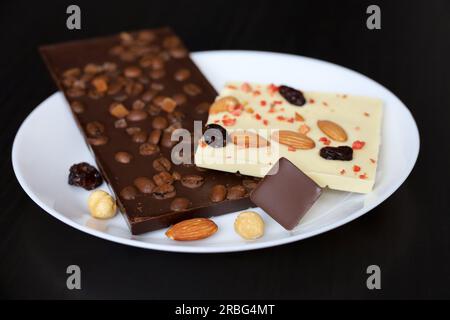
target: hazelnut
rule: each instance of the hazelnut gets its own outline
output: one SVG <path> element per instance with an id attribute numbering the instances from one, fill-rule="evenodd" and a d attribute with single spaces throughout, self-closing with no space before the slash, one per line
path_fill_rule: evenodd
<path id="1" fill-rule="evenodd" d="M 92 217 L 102 219 L 106 219 L 114 217 L 116 213 L 117 209 L 116 203 L 112 196 L 110 196 L 107 192 L 100 190 L 96 190 L 89 195 L 88 202 L 88 207 Z"/>
<path id="2" fill-rule="evenodd" d="M 265 225 L 263 220 L 259 214 L 255 212 L 251 211 L 247 211 L 245 212 L 241 212 L 236 219 L 234 225 L 235 231 L 243 238 L 247 240 L 253 240 L 262 237 L 264 233 L 264 229 Z"/>

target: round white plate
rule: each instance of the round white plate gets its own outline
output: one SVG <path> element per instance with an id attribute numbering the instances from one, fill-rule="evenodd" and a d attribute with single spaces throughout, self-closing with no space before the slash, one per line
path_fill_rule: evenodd
<path id="1" fill-rule="evenodd" d="M 378 83 L 354 71 L 326 62 L 304 57 L 284 54 L 244 51 L 213 51 L 209 52 L 192 53 L 192 57 L 218 91 L 227 80 L 233 80 L 266 83 L 283 83 L 307 90 L 336 92 L 379 97 L 385 101 L 382 129 L 382 141 L 377 178 L 373 192 L 365 195 L 326 190 L 295 230 L 290 232 L 286 231 L 260 209 L 256 209 L 267 223 L 265 236 L 255 241 L 245 241 L 234 232 L 233 223 L 238 213 L 232 213 L 213 218 L 220 230 L 208 239 L 191 242 L 176 242 L 164 237 L 165 229 L 136 236 L 131 235 L 123 217 L 119 214 L 113 219 L 102 221 L 91 218 L 87 210 L 88 191 L 67 185 L 68 169 L 72 164 L 83 161 L 94 162 L 72 117 L 62 94 L 57 92 L 43 102 L 29 115 L 20 128 L 15 139 L 12 152 L 13 167 L 18 180 L 25 191 L 39 206 L 61 221 L 84 232 L 109 240 L 132 246 L 169 251 L 188 252 L 218 252 L 241 251 L 274 246 L 307 238 L 340 226 L 366 213 L 386 199 L 403 183 L 414 166 L 419 150 L 419 134 L 414 119 L 406 107 L 395 95 Z M 101 187 L 107 190 L 107 185 Z"/>

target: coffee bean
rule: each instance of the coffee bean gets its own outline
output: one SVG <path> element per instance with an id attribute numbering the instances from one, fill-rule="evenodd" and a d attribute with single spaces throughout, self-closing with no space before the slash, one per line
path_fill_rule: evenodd
<path id="1" fill-rule="evenodd" d="M 142 92 L 144 88 L 143 84 L 136 82 L 129 82 L 125 87 L 125 91 L 128 95 L 132 96 L 136 96 L 142 93 Z"/>
<path id="2" fill-rule="evenodd" d="M 162 107 L 163 103 L 163 101 L 168 97 L 160 95 L 158 96 L 156 96 L 153 100 L 153 102 L 156 106 L 161 107 Z"/>
<path id="3" fill-rule="evenodd" d="M 104 134 L 105 130 L 105 129 L 104 125 L 97 121 L 92 121 L 94 122 L 89 122 L 86 126 L 86 132 L 89 137 L 93 137 L 93 138 L 102 136 Z"/>
<path id="4" fill-rule="evenodd" d="M 180 111 L 175 111 L 173 112 L 168 114 L 167 117 L 170 123 L 181 123 L 185 117 L 184 113 Z"/>
<path id="5" fill-rule="evenodd" d="M 205 179 L 201 176 L 192 174 L 190 174 L 182 177 L 181 182 L 182 185 L 188 188 L 197 188 L 203 185 Z"/>
<path id="6" fill-rule="evenodd" d="M 108 138 L 105 136 L 98 136 L 100 137 L 90 138 L 87 139 L 89 144 L 95 146 L 100 146 L 106 144 L 108 142 Z"/>
<path id="7" fill-rule="evenodd" d="M 201 88 L 198 86 L 192 83 L 190 83 L 183 86 L 183 89 L 185 93 L 191 96 L 196 96 L 202 92 Z"/>
<path id="8" fill-rule="evenodd" d="M 226 187 L 223 185 L 222 185 L 218 184 L 220 185 L 215 185 L 211 190 L 209 197 L 212 202 L 220 202 L 224 200 L 226 196 L 227 192 Z"/>
<path id="9" fill-rule="evenodd" d="M 174 146 L 177 142 L 178 141 L 173 141 L 171 140 L 172 134 L 171 132 L 166 132 L 168 131 L 164 132 L 162 137 L 161 140 L 161 144 L 163 147 L 170 148 Z"/>
<path id="10" fill-rule="evenodd" d="M 173 211 L 178 212 L 185 211 L 191 205 L 191 201 L 189 199 L 185 198 L 176 198 L 171 202 L 170 209 Z"/>
<path id="11" fill-rule="evenodd" d="M 156 39 L 156 36 L 154 32 L 149 30 L 143 30 L 138 33 L 138 39 L 146 42 L 150 42 Z"/>
<path id="12" fill-rule="evenodd" d="M 165 184 L 172 184 L 173 182 L 173 178 L 171 174 L 165 171 L 163 171 L 153 176 L 153 181 L 159 186 Z"/>
<path id="13" fill-rule="evenodd" d="M 120 191 L 120 196 L 125 200 L 134 200 L 137 194 L 137 190 L 132 186 L 128 186 L 124 188 Z"/>
<path id="14" fill-rule="evenodd" d="M 161 103 L 161 109 L 169 113 L 173 112 L 175 109 L 177 105 L 176 101 L 174 99 L 167 97 L 163 99 Z"/>
<path id="15" fill-rule="evenodd" d="M 85 109 L 83 103 L 82 103 L 78 101 L 72 101 L 70 105 L 74 113 L 78 114 L 83 113 Z"/>
<path id="16" fill-rule="evenodd" d="M 146 105 L 145 102 L 139 99 L 138 99 L 134 101 L 132 105 L 132 109 L 136 110 L 140 110 L 144 109 Z"/>
<path id="17" fill-rule="evenodd" d="M 150 76 L 153 80 L 157 80 L 163 78 L 165 75 L 165 71 L 162 69 L 158 69 L 156 70 L 152 70 L 149 74 Z"/>
<path id="18" fill-rule="evenodd" d="M 127 152 L 124 152 L 120 151 L 122 152 L 117 152 L 115 155 L 115 160 L 120 163 L 126 164 L 130 163 L 132 159 L 132 155 L 131 154 Z"/>
<path id="19" fill-rule="evenodd" d="M 148 143 L 144 143 L 140 145 L 139 149 L 139 153 L 144 156 L 150 156 L 158 152 L 159 152 L 159 147 L 156 145 Z"/>
<path id="20" fill-rule="evenodd" d="M 107 94 L 110 95 L 114 95 L 118 93 L 122 90 L 123 86 L 123 84 L 117 81 L 113 82 L 108 86 L 108 89 Z"/>
<path id="21" fill-rule="evenodd" d="M 157 106 L 152 104 L 152 105 L 149 106 L 147 112 L 152 116 L 156 116 L 160 114 L 161 113 L 161 109 Z"/>
<path id="22" fill-rule="evenodd" d="M 161 70 L 163 69 L 165 64 L 164 59 L 163 59 L 160 57 L 154 57 L 154 59 L 152 61 L 151 68 L 154 70 Z"/>
<path id="23" fill-rule="evenodd" d="M 138 190 L 142 193 L 149 194 L 154 190 L 155 186 L 154 182 L 150 179 L 146 177 L 139 177 L 134 180 L 134 184 Z"/>
<path id="24" fill-rule="evenodd" d="M 175 80 L 179 81 L 183 81 L 189 78 L 191 74 L 190 70 L 188 69 L 179 69 L 174 75 Z"/>
<path id="25" fill-rule="evenodd" d="M 139 127 L 130 127 L 126 129 L 127 134 L 132 135 L 138 132 L 142 131 L 143 130 Z"/>
<path id="26" fill-rule="evenodd" d="M 164 129 L 168 126 L 168 122 L 166 118 L 159 116 L 158 116 L 154 118 L 152 122 L 152 127 L 155 129 Z"/>
<path id="27" fill-rule="evenodd" d="M 180 47 L 178 48 L 174 48 L 169 50 L 169 53 L 171 57 L 178 59 L 186 57 L 188 55 L 188 51 L 184 48 Z"/>
<path id="28" fill-rule="evenodd" d="M 202 102 L 204 103 L 201 103 L 195 107 L 196 112 L 199 114 L 203 114 L 208 112 L 211 104 L 206 102 Z"/>
<path id="29" fill-rule="evenodd" d="M 72 68 L 65 70 L 62 74 L 63 77 L 79 77 L 81 74 L 81 70 L 78 68 Z"/>
<path id="30" fill-rule="evenodd" d="M 69 97 L 74 98 L 80 97 L 84 95 L 85 95 L 85 90 L 76 88 L 71 88 L 67 90 L 66 93 Z"/>
<path id="31" fill-rule="evenodd" d="M 156 145 L 159 143 L 161 137 L 162 131 L 159 129 L 156 129 L 152 130 L 149 136 L 148 141 L 150 143 Z"/>
<path id="32" fill-rule="evenodd" d="M 171 167 L 171 163 L 168 159 L 164 157 L 162 157 L 155 159 L 153 162 L 153 168 L 157 171 L 170 171 Z"/>
<path id="33" fill-rule="evenodd" d="M 242 183 L 245 188 L 250 191 L 257 187 L 257 181 L 249 179 L 245 179 L 241 181 L 243 182 Z"/>
<path id="34" fill-rule="evenodd" d="M 150 89 L 143 93 L 143 95 L 141 97 L 143 101 L 148 102 L 149 102 L 156 96 L 157 92 L 158 91 L 154 90 Z"/>
<path id="35" fill-rule="evenodd" d="M 119 119 L 114 122 L 114 127 L 118 129 L 122 129 L 127 127 L 127 123 L 125 119 L 121 118 L 123 119 Z"/>
<path id="36" fill-rule="evenodd" d="M 227 199 L 230 200 L 235 200 L 244 197 L 246 193 L 246 189 L 241 185 L 237 185 L 230 187 L 227 192 Z"/>
<path id="37" fill-rule="evenodd" d="M 164 85 L 160 83 L 153 82 L 151 85 L 151 89 L 158 91 L 160 91 L 164 90 Z"/>
<path id="38" fill-rule="evenodd" d="M 127 67 L 123 72 L 124 76 L 128 78 L 138 78 L 142 74 L 142 70 L 139 68 L 135 66 L 130 66 L 132 67 Z"/>
<path id="39" fill-rule="evenodd" d="M 150 56 L 145 56 L 140 59 L 139 63 L 141 67 L 146 68 L 150 67 L 152 65 L 153 57 L 154 56 L 148 55 Z"/>
<path id="40" fill-rule="evenodd" d="M 175 197 L 176 193 L 174 186 L 170 184 L 165 184 L 158 186 L 153 190 L 153 194 L 154 198 L 162 200 L 163 199 L 167 199 Z"/>
<path id="41" fill-rule="evenodd" d="M 181 174 L 179 172 L 175 171 L 172 173 L 173 180 L 174 179 L 176 181 L 182 180 L 181 179 Z"/>
<path id="42" fill-rule="evenodd" d="M 141 132 L 137 132 L 132 135 L 132 141 L 136 143 L 144 143 L 147 139 L 147 133 L 144 131 L 139 131 Z"/>
<path id="43" fill-rule="evenodd" d="M 164 48 L 168 49 L 177 47 L 181 45 L 181 39 L 174 35 L 172 35 L 164 38 L 162 43 Z"/>
<path id="44" fill-rule="evenodd" d="M 126 62 L 132 62 L 136 60 L 136 54 L 130 51 L 123 51 L 119 56 L 120 59 Z"/>
<path id="45" fill-rule="evenodd" d="M 141 121 L 146 119 L 148 115 L 144 110 L 132 110 L 127 116 L 127 120 L 132 121 Z"/>
<path id="46" fill-rule="evenodd" d="M 187 96 L 184 94 L 181 93 L 173 95 L 173 99 L 176 101 L 177 105 L 181 105 L 185 104 L 187 100 Z"/>
<path id="47" fill-rule="evenodd" d="M 112 62 L 105 62 L 104 64 L 103 62 L 102 68 L 105 72 L 110 73 L 115 72 L 117 69 L 117 64 Z"/>
<path id="48" fill-rule="evenodd" d="M 88 74 L 94 75 L 99 73 L 103 71 L 103 70 L 102 66 L 92 63 L 88 63 L 90 64 L 86 64 L 84 68 L 84 72 Z"/>

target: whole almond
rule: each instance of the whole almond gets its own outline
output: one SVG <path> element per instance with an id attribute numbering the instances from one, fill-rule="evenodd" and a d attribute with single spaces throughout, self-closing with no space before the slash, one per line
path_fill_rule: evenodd
<path id="1" fill-rule="evenodd" d="M 269 143 L 267 140 L 256 133 L 249 131 L 244 130 L 240 130 L 238 131 L 234 131 L 234 132 L 230 134 L 230 136 L 232 143 L 240 147 L 245 148 L 256 148 L 265 147 L 269 145 Z"/>
<path id="2" fill-rule="evenodd" d="M 286 130 L 282 130 L 272 133 L 271 138 L 281 144 L 297 149 L 311 149 L 315 147 L 315 142 L 304 134 L 299 133 L 294 131 Z"/>
<path id="3" fill-rule="evenodd" d="M 193 219 L 185 220 L 178 223 L 174 225 L 166 232 L 166 236 L 173 240 L 180 241 L 191 241 L 203 239 L 208 237 L 215 233 L 218 229 L 217 225 L 211 220 L 206 218 L 195 218 Z"/>
<path id="4" fill-rule="evenodd" d="M 321 131 L 330 138 L 336 141 L 343 142 L 347 141 L 347 135 L 344 129 L 339 125 L 334 122 L 327 120 L 318 120 L 317 124 Z"/>
<path id="5" fill-rule="evenodd" d="M 210 114 L 216 114 L 221 112 L 225 112 L 239 104 L 239 102 L 235 97 L 229 96 L 224 97 L 220 98 L 213 103 L 210 108 L 209 111 Z"/>

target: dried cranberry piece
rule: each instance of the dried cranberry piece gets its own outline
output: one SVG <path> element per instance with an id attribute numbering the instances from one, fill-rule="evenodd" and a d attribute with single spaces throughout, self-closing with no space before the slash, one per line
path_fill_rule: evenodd
<path id="1" fill-rule="evenodd" d="M 330 160 L 338 160 L 349 161 L 353 159 L 353 150 L 351 147 L 347 146 L 340 146 L 338 147 L 325 147 L 321 148 L 320 152 L 320 156 L 325 159 Z"/>
<path id="2" fill-rule="evenodd" d="M 205 126 L 205 130 L 203 136 L 205 142 L 209 145 L 214 148 L 220 148 L 225 147 L 227 141 L 229 137 L 227 132 L 226 129 L 221 126 L 217 124 L 209 124 Z"/>
<path id="3" fill-rule="evenodd" d="M 297 106 L 303 106 L 306 102 L 306 100 L 302 92 L 293 88 L 283 85 L 282 84 L 279 88 L 279 93 L 290 103 Z"/>
<path id="4" fill-rule="evenodd" d="M 70 171 L 68 179 L 68 184 L 81 187 L 87 190 L 91 190 L 96 188 L 102 184 L 103 180 L 101 175 L 97 169 L 86 162 L 75 164 L 70 167 Z"/>

